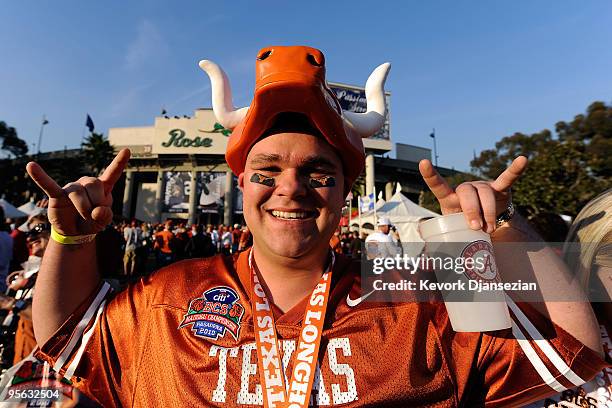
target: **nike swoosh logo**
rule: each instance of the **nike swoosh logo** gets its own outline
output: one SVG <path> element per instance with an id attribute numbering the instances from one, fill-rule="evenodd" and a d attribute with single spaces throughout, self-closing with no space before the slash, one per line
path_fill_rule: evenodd
<path id="1" fill-rule="evenodd" d="M 358 305 L 362 302 L 376 290 L 373 290 L 368 293 L 362 296 L 355 299 L 351 299 L 349 294 L 348 296 L 347 294 L 346 302 L 349 307 L 354 307 Z"/>

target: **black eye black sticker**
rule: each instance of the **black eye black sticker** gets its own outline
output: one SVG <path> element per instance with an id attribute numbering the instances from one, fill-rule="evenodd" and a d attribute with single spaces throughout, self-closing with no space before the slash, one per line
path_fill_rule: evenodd
<path id="1" fill-rule="evenodd" d="M 268 187 L 272 187 L 275 185 L 275 181 L 273 177 L 268 177 L 258 173 L 254 173 L 251 177 L 250 180 L 251 182 L 261 184 Z"/>
<path id="2" fill-rule="evenodd" d="M 309 184 L 310 183 L 311 188 L 333 187 L 336 185 L 335 177 L 331 176 L 323 176 L 325 177 L 314 178 L 310 178 Z"/>

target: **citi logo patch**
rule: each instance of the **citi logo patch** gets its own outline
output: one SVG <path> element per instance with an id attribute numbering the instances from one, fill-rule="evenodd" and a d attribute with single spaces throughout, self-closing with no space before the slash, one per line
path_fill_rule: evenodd
<path id="1" fill-rule="evenodd" d="M 203 293 L 202 297 L 196 298 L 190 301 L 188 310 L 178 328 L 180 329 L 191 325 L 191 329 L 195 336 L 216 340 L 223 336 L 228 331 L 237 341 L 241 326 L 241 320 L 244 314 L 244 307 L 239 303 L 240 297 L 233 289 L 224 286 L 220 286 L 210 289 Z"/>

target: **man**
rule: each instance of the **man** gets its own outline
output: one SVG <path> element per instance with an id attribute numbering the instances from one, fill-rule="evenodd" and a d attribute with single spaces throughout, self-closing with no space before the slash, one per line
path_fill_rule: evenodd
<path id="1" fill-rule="evenodd" d="M 240 237 L 241 239 L 242 232 L 240 224 L 234 224 L 232 232 L 232 253 L 237 253 L 239 249 Z"/>
<path id="2" fill-rule="evenodd" d="M 20 227 L 13 229 L 10 234 L 12 238 L 13 242 L 13 254 L 10 267 L 10 271 L 16 271 L 21 269 L 21 264 L 27 260 L 29 256 L 28 246 L 25 231 Z M 20 225 L 22 221 L 18 221 L 20 222 L 16 225 Z"/>
<path id="3" fill-rule="evenodd" d="M 213 247 L 214 251 L 213 249 L 212 255 L 218 253 L 219 249 L 219 243 L 220 239 L 219 234 L 216 228 L 209 224 L 207 228 L 207 233 L 210 235 Z"/>
<path id="4" fill-rule="evenodd" d="M 175 259 L 175 253 L 174 249 L 175 243 L 175 237 L 172 231 L 173 223 L 171 220 L 167 220 L 164 225 L 163 230 L 155 234 L 155 240 L 154 247 L 157 251 L 158 256 L 157 261 L 157 269 L 171 264 Z"/>
<path id="5" fill-rule="evenodd" d="M 134 219 L 130 224 L 126 226 L 123 231 L 125 246 L 124 256 L 123 260 L 124 266 L 124 273 L 125 277 L 129 278 L 133 276 L 138 262 L 137 257 L 137 250 L 142 242 L 141 231 Z"/>
<path id="6" fill-rule="evenodd" d="M 392 225 L 388 217 L 380 217 L 377 223 L 378 231 L 371 234 L 366 238 L 365 242 L 367 254 L 370 259 L 377 257 L 393 257 L 400 253 L 400 249 L 390 234 Z"/>
<path id="7" fill-rule="evenodd" d="M 221 252 L 225 255 L 230 255 L 231 253 L 232 245 L 232 241 L 233 237 L 231 231 L 230 233 L 229 227 L 222 226 L 220 236 L 221 234 Z"/>
<path id="8" fill-rule="evenodd" d="M 359 235 L 358 231 L 354 231 L 351 233 L 352 239 L 349 245 L 349 254 L 350 252 L 352 258 L 355 259 L 360 259 L 361 255 L 362 247 L 362 242 L 360 238 L 359 239 Z"/>
<path id="9" fill-rule="evenodd" d="M 605 363 L 600 360 L 601 346 L 591 310 L 586 302 L 570 304 L 546 304 L 550 321 L 530 309 L 526 312 L 539 325 L 553 321 L 558 335 L 546 342 L 554 353 L 544 356 L 534 341 L 513 338 L 511 333 L 452 333 L 443 305 L 427 303 L 377 304 L 362 301 L 359 264 L 329 250 L 329 241 L 340 220 L 345 196 L 365 165 L 361 136 L 370 136 L 380 128 L 384 114 L 383 82 L 389 66 L 376 69 L 367 86 L 369 112 L 355 116 L 342 113 L 324 78 L 325 63 L 321 51 L 307 47 L 266 47 L 258 53 L 256 92 L 251 108 L 233 111 L 227 79 L 219 67 L 207 61 L 201 64 L 211 77 L 215 113 L 222 126 L 233 129 L 225 156 L 243 192 L 245 220 L 253 235 L 253 248 L 231 259 L 220 256 L 175 264 L 140 281 L 111 299 L 97 277 L 90 238 L 111 219 L 111 190 L 127 163 L 130 151 L 122 150 L 100 178 L 84 178 L 61 189 L 36 163 L 27 164 L 30 176 L 49 194 L 55 241 L 47 248 L 34 307 L 36 339 L 42 347 L 39 355 L 105 406 L 281 406 L 336 405 L 437 406 L 518 405 L 552 392 L 568 380 L 593 376 Z M 420 170 L 446 213 L 462 211 L 480 228 L 495 226 L 495 216 L 503 213 L 508 204 L 508 189 L 525 168 L 526 160 L 520 157 L 494 182 L 467 183 L 454 192 L 425 160 Z M 537 272 L 556 279 L 565 271 L 542 253 Z M 69 295 L 59 303 L 53 297 L 77 282 L 92 294 L 88 297 Z M 515 238 L 520 232 L 507 223 L 497 231 L 500 240 Z"/>
<path id="10" fill-rule="evenodd" d="M 27 222 L 27 233 L 26 231 L 27 242 L 30 254 L 27 261 L 22 264 L 23 268 L 13 279 L 9 288 L 16 291 L 16 296 L 10 308 L 15 316 L 13 318 L 18 320 L 15 336 L 14 358 L 13 363 L 15 364 L 22 360 L 29 355 L 36 345 L 33 329 L 31 304 L 34 291 L 34 286 L 41 260 L 48 244 L 50 237 L 50 226 L 46 214 L 42 213 L 30 218 Z"/>
<path id="11" fill-rule="evenodd" d="M 185 250 L 186 254 L 188 258 L 201 258 L 207 256 L 211 246 L 212 246 L 212 242 L 209 235 L 204 232 L 202 224 L 192 225 L 192 235 L 187 244 Z"/>

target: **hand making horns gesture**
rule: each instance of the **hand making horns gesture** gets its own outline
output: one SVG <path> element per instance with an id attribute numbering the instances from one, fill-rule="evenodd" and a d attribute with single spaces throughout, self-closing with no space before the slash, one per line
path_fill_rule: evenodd
<path id="1" fill-rule="evenodd" d="M 27 172 L 36 183 L 49 197 L 48 210 L 48 218 L 54 229 L 62 235 L 73 236 L 94 234 L 104 229 L 112 220 L 113 215 L 111 207 L 112 203 L 112 189 L 127 165 L 130 155 L 130 149 L 122 149 L 100 177 L 81 177 L 78 181 L 69 183 L 62 188 L 35 162 L 28 163 L 26 167 Z"/>
<path id="2" fill-rule="evenodd" d="M 464 213 L 469 226 L 475 230 L 483 229 L 486 233 L 492 233 L 495 229 L 497 216 L 503 213 L 507 208 L 511 197 L 510 188 L 527 168 L 527 157 L 519 156 L 512 162 L 508 168 L 493 181 L 481 181 L 465 182 L 460 184 L 454 191 L 439 174 L 429 160 L 422 160 L 419 164 L 420 173 L 428 186 L 436 197 L 440 204 L 442 214 L 445 215 L 460 212 Z"/>

